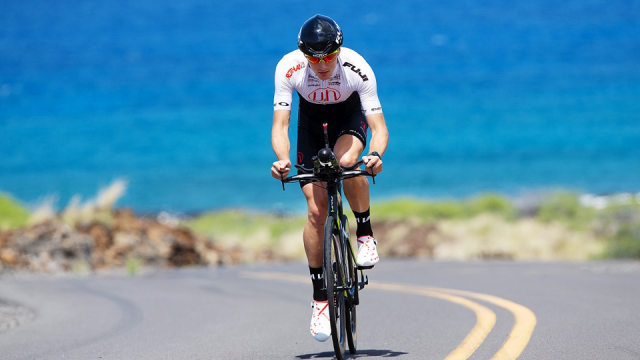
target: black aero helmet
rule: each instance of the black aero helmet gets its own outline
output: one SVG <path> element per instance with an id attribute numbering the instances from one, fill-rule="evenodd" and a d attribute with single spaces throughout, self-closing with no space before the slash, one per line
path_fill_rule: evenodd
<path id="1" fill-rule="evenodd" d="M 300 29 L 298 37 L 298 47 L 304 54 L 312 56 L 324 56 L 337 50 L 343 44 L 343 37 L 342 32 L 337 23 L 329 17 L 317 14 L 306 21 Z"/>

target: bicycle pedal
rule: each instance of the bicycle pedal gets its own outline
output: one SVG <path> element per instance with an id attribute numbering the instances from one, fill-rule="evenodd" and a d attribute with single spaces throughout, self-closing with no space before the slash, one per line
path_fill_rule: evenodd
<path id="1" fill-rule="evenodd" d="M 359 287 L 359 290 L 361 290 L 365 287 L 364 286 L 369 284 L 368 280 L 368 276 L 366 274 L 363 281 L 358 283 Z"/>

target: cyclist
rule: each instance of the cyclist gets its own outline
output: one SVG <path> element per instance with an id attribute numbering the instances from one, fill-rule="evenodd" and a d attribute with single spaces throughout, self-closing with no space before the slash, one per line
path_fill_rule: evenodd
<path id="1" fill-rule="evenodd" d="M 285 55 L 276 66 L 273 125 L 272 130 L 272 146 L 278 160 L 271 167 L 272 176 L 279 180 L 291 172 L 290 143 L 288 135 L 293 90 L 297 91 L 299 98 L 297 144 L 297 163 L 307 168 L 313 167 L 311 158 L 324 146 L 323 123 L 328 123 L 329 141 L 340 165 L 348 166 L 356 163 L 366 147 L 368 128 L 371 132 L 370 153 L 362 157 L 368 171 L 376 174 L 382 171 L 382 157 L 388 145 L 388 132 L 378 97 L 375 76 L 367 62 L 356 52 L 342 46 L 343 34 L 337 23 L 327 16 L 317 15 L 305 21 L 298 34 L 298 49 Z M 307 201 L 308 218 L 302 235 L 313 286 L 313 311 L 310 330 L 315 340 L 324 341 L 331 335 L 327 306 L 327 295 L 322 291 L 323 235 L 328 203 L 326 191 L 320 186 L 301 182 L 302 191 Z M 370 220 L 368 180 L 362 176 L 343 181 L 344 192 L 356 219 L 358 244 L 357 263 L 362 266 L 374 266 L 379 260 Z"/>

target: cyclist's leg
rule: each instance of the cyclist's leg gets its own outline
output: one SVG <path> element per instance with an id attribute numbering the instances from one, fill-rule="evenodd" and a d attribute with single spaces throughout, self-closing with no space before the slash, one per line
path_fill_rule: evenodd
<path id="1" fill-rule="evenodd" d="M 373 266 L 379 259 L 377 252 L 377 243 L 373 235 L 369 213 L 370 202 L 369 193 L 369 181 L 364 177 L 357 177 L 343 181 L 344 192 L 347 199 L 357 221 L 357 225 L 356 234 L 358 238 L 358 264 L 365 266 Z M 357 162 L 364 149 L 366 142 L 366 131 L 367 127 L 366 118 L 360 113 L 356 113 L 349 118 L 336 142 L 334 150 L 338 158 L 341 165 L 350 166 Z"/>
<path id="2" fill-rule="evenodd" d="M 369 183 L 365 177 L 358 177 L 346 180 L 343 183 L 344 192 L 347 199 L 352 210 L 359 212 L 363 212 L 369 209 Z M 347 166 L 353 165 L 359 160 L 360 156 L 364 149 L 364 145 L 362 141 L 354 135 L 345 134 L 339 137 L 334 148 L 336 156 L 339 160 L 340 165 Z"/>
<path id="3" fill-rule="evenodd" d="M 322 267 L 323 263 L 323 250 L 324 224 L 327 214 L 327 196 L 325 188 L 323 188 L 310 183 L 303 186 L 302 190 L 307 201 L 308 215 L 303 234 L 304 245 L 309 265 L 314 268 Z"/>
<path id="4" fill-rule="evenodd" d="M 307 202 L 308 215 L 303 234 L 304 246 L 310 268 L 321 268 L 323 264 L 323 242 L 324 224 L 327 212 L 327 207 L 326 190 L 309 182 L 300 182 L 301 188 Z M 320 149 L 324 147 L 324 140 L 322 130 L 322 125 L 308 118 L 303 112 L 298 112 L 297 152 L 297 163 L 306 168 L 313 168 L 312 157 L 316 155 Z"/>
<path id="5" fill-rule="evenodd" d="M 334 151 L 339 161 L 340 165 L 346 166 L 350 166 L 356 163 L 359 159 L 366 145 L 368 124 L 364 115 L 360 110 L 352 113 L 344 119 L 334 147 Z M 344 192 L 352 210 L 359 212 L 365 212 L 369 207 L 369 185 L 368 180 L 364 177 L 357 177 L 343 181 Z"/>

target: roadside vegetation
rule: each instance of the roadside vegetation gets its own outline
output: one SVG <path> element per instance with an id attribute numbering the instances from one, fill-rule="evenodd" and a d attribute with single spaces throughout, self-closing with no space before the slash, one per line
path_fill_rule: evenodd
<path id="1" fill-rule="evenodd" d="M 456 201 L 423 201 L 412 199 L 401 199 L 372 205 L 372 211 L 375 215 L 376 220 L 393 221 L 400 221 L 410 219 L 425 221 L 434 221 L 444 219 L 469 219 L 482 214 L 492 214 L 497 215 L 505 219 L 514 219 L 517 214 L 517 209 L 506 197 L 494 194 L 487 194 L 473 198 Z"/>
<path id="2" fill-rule="evenodd" d="M 66 271 L 91 271 L 102 268 L 119 267 L 134 276 L 145 266 L 224 265 L 228 264 L 305 259 L 304 250 L 301 239 L 306 215 L 256 212 L 235 209 L 209 212 L 190 218 L 182 218 L 163 212 L 155 216 L 137 217 L 131 209 L 115 209 L 115 203 L 126 192 L 126 181 L 119 180 L 99 191 L 96 197 L 83 202 L 79 196 L 75 197 L 60 211 L 56 210 L 54 197 L 46 198 L 31 210 L 10 196 L 0 193 L 0 269 L 22 269 L 47 272 Z M 441 260 L 462 260 L 501 259 L 535 261 L 619 258 L 640 259 L 640 194 L 623 194 L 600 196 L 558 191 L 535 196 L 528 196 L 512 199 L 496 194 L 486 194 L 468 199 L 429 201 L 406 198 L 372 204 L 373 227 L 382 257 L 417 257 Z M 355 222 L 350 211 L 345 209 L 351 225 L 351 233 L 355 235 Z"/>
<path id="3" fill-rule="evenodd" d="M 10 196 L 0 192 L 0 231 L 19 228 L 25 226 L 30 215 L 29 211 Z"/>
<path id="4" fill-rule="evenodd" d="M 156 216 L 137 216 L 132 209 L 117 209 L 113 206 L 126 190 L 126 180 L 116 180 L 110 185 L 100 190 L 95 197 L 83 201 L 80 196 L 74 196 L 60 212 L 56 208 L 56 197 L 51 195 L 29 210 L 11 197 L 2 195 L 0 199 L 0 274 L 24 271 L 49 273 L 70 272 L 86 273 L 107 268 L 121 268 L 134 277 L 144 266 L 166 267 L 172 266 L 232 264 L 243 261 L 242 252 L 234 249 L 230 251 L 215 244 L 207 237 L 195 235 L 192 231 L 179 224 L 179 220 L 166 213 L 161 213 Z"/>
<path id="5" fill-rule="evenodd" d="M 580 260 L 610 258 L 640 258 L 640 208 L 637 195 L 625 194 L 600 197 L 563 191 L 558 191 L 536 196 L 523 197 L 513 200 L 501 195 L 487 194 L 467 199 L 446 201 L 427 201 L 412 199 L 402 199 L 372 204 L 373 230 L 380 240 L 379 249 L 383 256 L 402 257 L 421 257 L 445 260 L 502 259 L 539 261 L 558 260 Z M 304 256 L 300 240 L 305 219 L 303 215 L 279 216 L 271 214 L 255 214 L 239 210 L 232 210 L 207 213 L 187 221 L 183 224 L 195 232 L 221 241 L 228 245 L 244 246 L 255 249 L 268 247 L 277 253 L 287 249 L 287 257 Z M 354 234 L 355 222 L 351 213 L 347 212 Z"/>
<path id="6" fill-rule="evenodd" d="M 304 251 L 301 240 L 306 217 L 300 216 L 287 216 L 265 213 L 256 213 L 240 210 L 227 210 L 206 213 L 191 219 L 184 220 L 182 224 L 197 234 L 204 236 L 225 247 L 243 247 L 252 252 L 269 252 L 285 259 L 296 259 L 304 257 Z"/>

